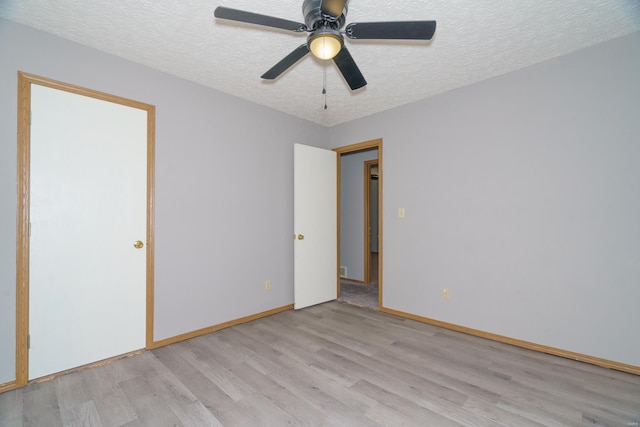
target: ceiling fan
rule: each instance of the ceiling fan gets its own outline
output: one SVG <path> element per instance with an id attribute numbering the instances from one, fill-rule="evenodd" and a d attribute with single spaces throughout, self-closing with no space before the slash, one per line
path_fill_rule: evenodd
<path id="1" fill-rule="evenodd" d="M 350 23 L 343 31 L 339 30 L 344 26 L 348 9 L 348 0 L 304 0 L 302 8 L 305 24 L 293 21 L 220 6 L 215 9 L 214 16 L 218 18 L 283 29 L 301 33 L 309 32 L 306 43 L 302 44 L 261 76 L 264 79 L 274 80 L 310 52 L 315 56 L 324 60 L 332 59 L 353 91 L 365 86 L 367 82 L 344 44 L 344 34 L 350 39 L 371 39 L 430 40 L 435 33 L 436 21 L 390 21 L 384 22 Z"/>

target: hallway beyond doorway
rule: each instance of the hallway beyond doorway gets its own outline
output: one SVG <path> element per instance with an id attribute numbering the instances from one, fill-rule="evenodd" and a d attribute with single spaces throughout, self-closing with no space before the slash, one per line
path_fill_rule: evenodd
<path id="1" fill-rule="evenodd" d="M 378 253 L 371 253 L 371 261 L 370 265 L 371 271 L 371 282 L 363 284 L 350 281 L 345 279 L 341 279 L 340 284 L 340 296 L 337 301 L 345 302 L 349 304 L 360 306 L 376 310 L 378 310 L 379 287 L 378 272 Z"/>

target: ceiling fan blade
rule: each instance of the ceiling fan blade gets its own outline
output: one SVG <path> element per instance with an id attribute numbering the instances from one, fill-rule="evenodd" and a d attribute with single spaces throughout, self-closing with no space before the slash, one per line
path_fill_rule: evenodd
<path id="1" fill-rule="evenodd" d="M 351 39 L 392 39 L 415 40 L 430 40 L 434 35 L 436 28 L 436 21 L 397 21 L 393 22 L 350 23 L 345 30 L 345 35 Z"/>
<path id="2" fill-rule="evenodd" d="M 259 14 L 220 6 L 215 9 L 214 14 L 216 18 L 224 19 L 248 23 L 270 27 L 278 28 L 298 32 L 309 31 L 306 25 L 302 23 L 274 17 Z"/>
<path id="3" fill-rule="evenodd" d="M 309 50 L 306 43 L 301 45 L 284 58 L 261 76 L 261 78 L 269 80 L 273 80 L 279 76 L 289 68 L 309 53 Z"/>
<path id="4" fill-rule="evenodd" d="M 334 57 L 334 61 L 351 89 L 354 90 L 364 87 L 367 83 L 365 79 L 346 47 L 343 47 L 338 54 Z"/>
<path id="5" fill-rule="evenodd" d="M 347 2 L 347 0 L 322 0 L 320 5 L 320 9 L 323 14 L 331 16 L 337 18 L 341 16 Z"/>

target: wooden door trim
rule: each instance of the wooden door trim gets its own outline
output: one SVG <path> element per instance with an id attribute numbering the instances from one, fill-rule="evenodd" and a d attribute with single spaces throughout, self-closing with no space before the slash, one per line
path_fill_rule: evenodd
<path id="1" fill-rule="evenodd" d="M 28 335 L 29 267 L 29 224 L 30 186 L 30 135 L 31 83 L 27 76 L 18 72 L 18 151 L 17 180 L 18 184 L 17 191 L 18 195 L 17 206 L 16 281 L 16 386 L 22 386 L 26 384 L 28 379 L 28 349 L 27 345 Z"/>
<path id="2" fill-rule="evenodd" d="M 340 298 L 340 275 L 339 271 L 340 261 L 340 214 L 341 210 L 340 201 L 340 167 L 341 155 L 351 153 L 373 149 L 377 149 L 378 153 L 378 157 L 377 161 L 379 170 L 379 179 L 378 184 L 379 188 L 378 201 L 378 230 L 379 234 L 378 245 L 378 287 L 379 291 L 378 302 L 378 308 L 380 311 L 383 307 L 383 282 L 382 278 L 383 264 L 383 213 L 381 208 L 383 205 L 383 141 L 381 138 L 371 140 L 332 149 L 337 153 L 337 247 L 337 273 L 336 271 L 337 294 Z"/>
<path id="3" fill-rule="evenodd" d="M 154 217 L 155 205 L 154 201 L 155 187 L 155 107 L 152 105 L 97 91 L 18 71 L 18 105 L 17 142 L 18 146 L 17 173 L 17 225 L 16 248 L 16 374 L 15 387 L 25 386 L 28 381 L 28 353 L 29 313 L 29 233 L 30 211 L 30 131 L 31 85 L 35 84 L 147 111 L 147 194 L 146 275 L 146 348 L 151 347 L 153 342 L 154 308 Z"/>

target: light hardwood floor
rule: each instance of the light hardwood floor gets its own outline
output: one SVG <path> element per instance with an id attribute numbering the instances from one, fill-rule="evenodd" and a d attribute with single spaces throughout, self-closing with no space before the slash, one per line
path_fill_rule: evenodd
<path id="1" fill-rule="evenodd" d="M 51 381 L 0 394 L 0 426 L 45 426 L 70 425 L 103 426 L 387 426 L 494 426 L 580 426 L 584 425 L 637 426 L 640 421 L 640 377 L 482 339 L 338 302 L 333 302 L 297 311 L 289 311 L 120 360 L 104 366 L 63 375 Z"/>

